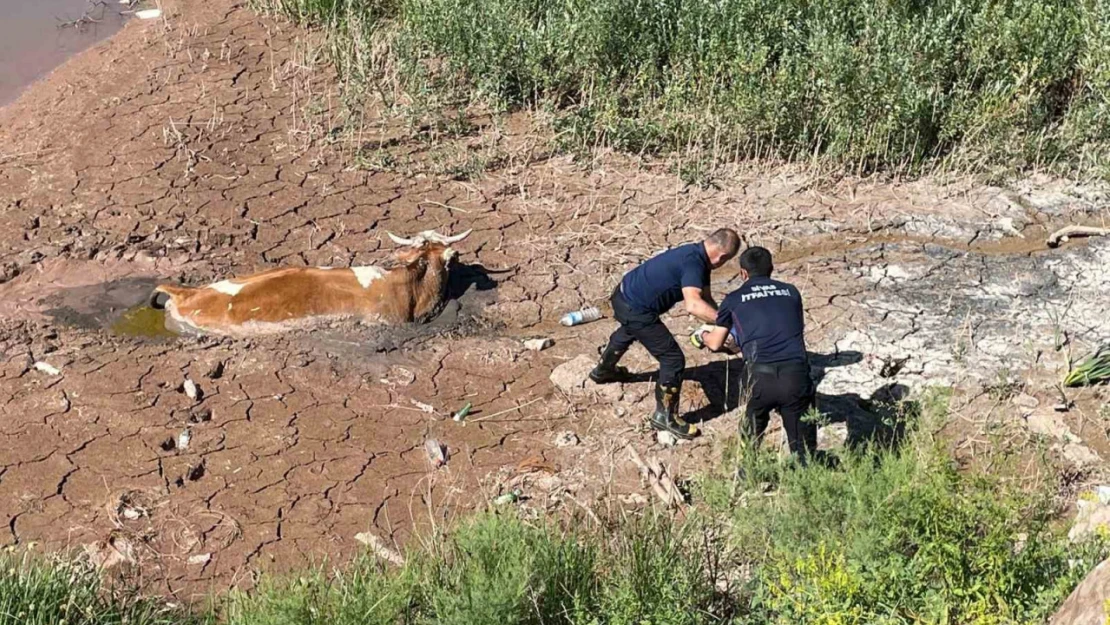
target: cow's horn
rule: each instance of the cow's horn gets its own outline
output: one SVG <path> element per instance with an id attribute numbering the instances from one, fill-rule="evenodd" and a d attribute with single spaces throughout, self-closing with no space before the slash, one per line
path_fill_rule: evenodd
<path id="1" fill-rule="evenodd" d="M 461 241 L 471 234 L 472 228 L 458 235 L 451 236 L 447 237 L 441 237 L 441 242 L 445 245 L 450 245 Z"/>
<path id="2" fill-rule="evenodd" d="M 392 241 L 397 244 L 406 246 L 415 244 L 415 240 L 399 237 L 390 232 L 387 231 L 387 234 Z"/>

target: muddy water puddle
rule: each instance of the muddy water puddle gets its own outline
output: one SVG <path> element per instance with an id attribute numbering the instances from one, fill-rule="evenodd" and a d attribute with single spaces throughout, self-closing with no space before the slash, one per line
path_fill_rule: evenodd
<path id="1" fill-rule="evenodd" d="M 119 30 L 126 18 L 120 13 L 128 6 L 115 0 L 93 3 L 84 0 L 0 0 L 0 96 L 0 107 L 14 101 L 22 90 L 70 57 Z"/>
<path id="2" fill-rule="evenodd" d="M 117 320 L 110 325 L 109 329 L 114 335 L 141 338 L 170 338 L 178 335 L 167 329 L 165 323 L 165 311 L 153 308 L 144 304 L 125 311 Z"/>

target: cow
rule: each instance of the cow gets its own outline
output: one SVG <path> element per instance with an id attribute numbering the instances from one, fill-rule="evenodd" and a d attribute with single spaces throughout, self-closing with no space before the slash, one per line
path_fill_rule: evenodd
<path id="1" fill-rule="evenodd" d="M 470 234 L 470 230 L 455 236 L 443 236 L 434 231 L 425 231 L 412 238 L 403 238 L 387 232 L 393 242 L 404 247 L 396 252 L 382 265 L 344 268 L 318 267 L 279 268 L 244 277 L 222 280 L 199 288 L 162 284 L 155 288 L 149 300 L 151 307 L 165 310 L 165 326 L 173 332 L 236 336 L 270 334 L 299 328 L 324 319 L 354 318 L 370 324 L 394 324 L 429 321 L 439 314 L 446 302 L 449 269 L 455 261 L 458 252 L 450 246 L 463 240 Z"/>

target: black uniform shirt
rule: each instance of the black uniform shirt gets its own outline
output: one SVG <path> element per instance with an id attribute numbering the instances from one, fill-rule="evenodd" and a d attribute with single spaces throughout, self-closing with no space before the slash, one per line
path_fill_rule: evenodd
<path id="1" fill-rule="evenodd" d="M 750 363 L 760 363 L 765 364 L 807 360 L 804 332 L 804 319 L 801 295 L 797 288 L 792 285 L 766 277 L 751 278 L 724 299 L 718 311 L 717 326 L 730 328 L 735 336 L 745 359 Z"/>

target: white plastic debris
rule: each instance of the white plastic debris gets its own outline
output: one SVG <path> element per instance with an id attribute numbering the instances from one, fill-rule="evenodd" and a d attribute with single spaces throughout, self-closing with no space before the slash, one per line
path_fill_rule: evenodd
<path id="1" fill-rule="evenodd" d="M 425 444 L 425 447 L 429 460 L 433 466 L 437 468 L 446 464 L 448 457 L 445 448 L 440 442 L 435 439 L 428 439 Z"/>
<path id="2" fill-rule="evenodd" d="M 161 9 L 146 9 L 135 12 L 135 16 L 139 18 L 144 20 L 149 19 L 154 19 L 160 17 L 162 13 Z"/>
<path id="3" fill-rule="evenodd" d="M 413 399 L 410 399 L 411 404 L 415 407 L 423 412 L 430 414 L 436 412 L 433 406 L 423 403 Z"/>
<path id="4" fill-rule="evenodd" d="M 553 339 L 549 338 L 538 338 L 526 340 L 522 343 L 526 349 L 533 351 L 542 351 L 551 347 L 554 343 Z"/>
<path id="5" fill-rule="evenodd" d="M 128 520 L 135 520 L 139 519 L 142 515 L 141 511 L 134 508 L 125 508 L 122 513 L 123 517 Z"/>
<path id="6" fill-rule="evenodd" d="M 181 451 L 185 451 L 187 450 L 191 440 L 191 430 L 187 428 L 180 432 L 177 438 L 176 445 L 177 449 Z"/>
<path id="7" fill-rule="evenodd" d="M 33 366 L 37 370 L 48 375 L 55 376 L 60 375 L 60 370 L 53 366 L 48 363 L 39 361 L 41 362 L 35 362 Z"/>
<path id="8" fill-rule="evenodd" d="M 659 444 L 665 448 L 674 447 L 678 442 L 678 438 L 669 432 L 663 431 L 658 431 L 656 437 Z"/>
<path id="9" fill-rule="evenodd" d="M 191 565 L 204 565 L 208 563 L 211 559 L 211 553 L 205 553 L 192 556 L 188 558 L 188 563 Z"/>

